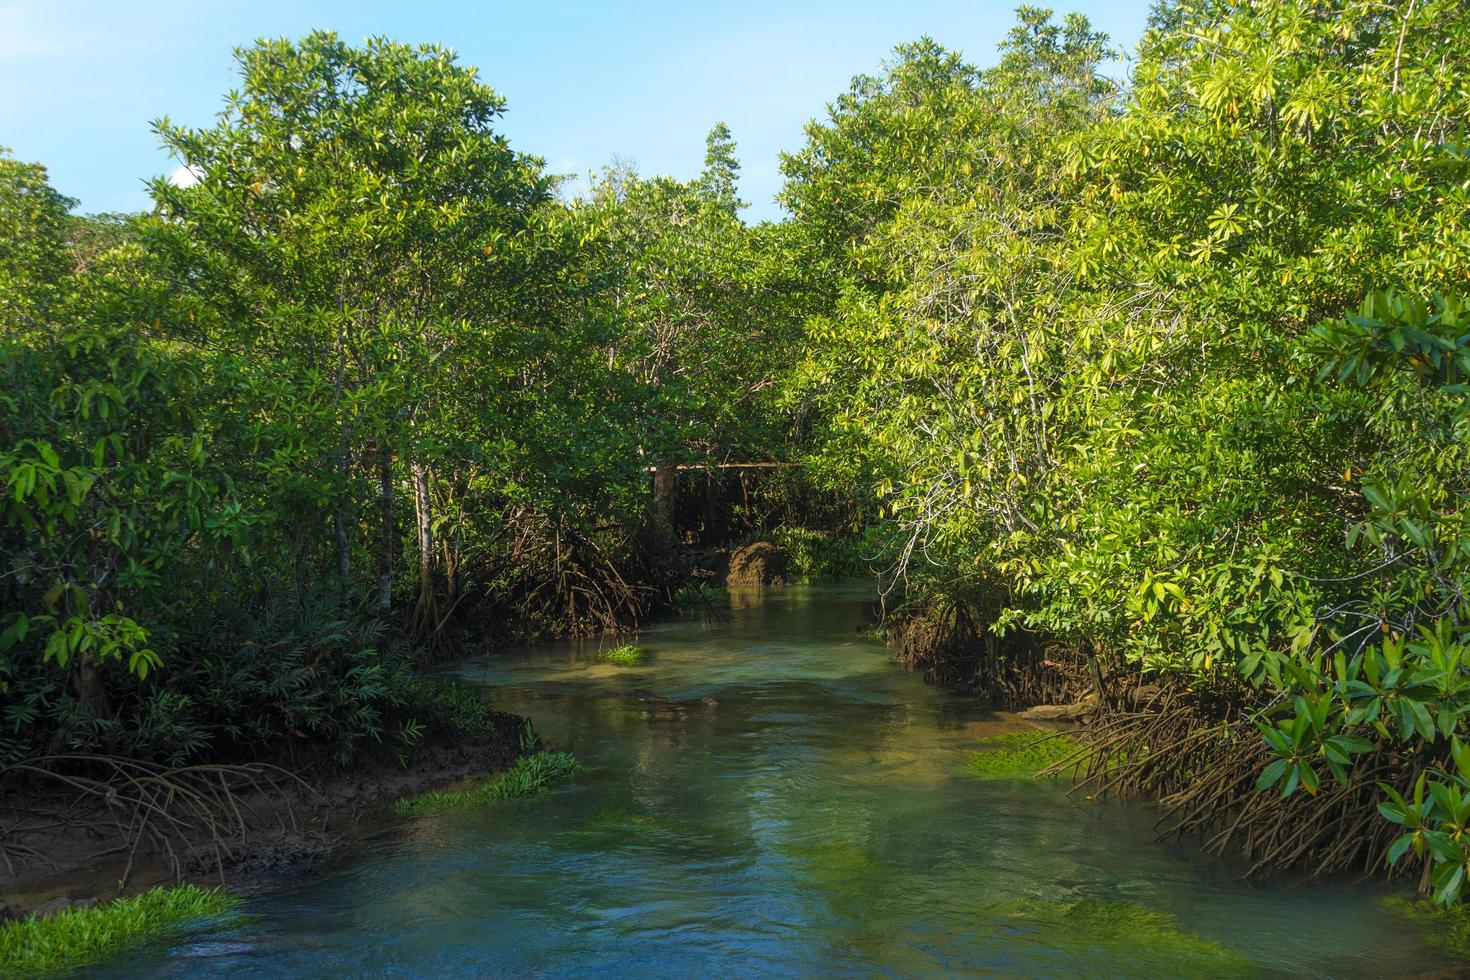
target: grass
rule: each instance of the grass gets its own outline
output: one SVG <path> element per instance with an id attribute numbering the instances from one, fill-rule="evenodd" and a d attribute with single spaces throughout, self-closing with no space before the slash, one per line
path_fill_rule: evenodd
<path id="1" fill-rule="evenodd" d="M 1249 971 L 1249 961 L 1238 952 L 1211 939 L 1183 931 L 1174 916 L 1138 904 L 1097 899 L 1084 899 L 1071 902 L 1022 901 L 1011 905 L 994 905 L 984 910 L 994 921 L 1008 929 L 1023 929 L 1049 945 L 1085 946 L 1113 954 L 1121 960 L 1137 963 L 1142 956 L 1180 975 L 1238 974 Z"/>
<path id="2" fill-rule="evenodd" d="M 110 954 L 132 947 L 176 930 L 190 922 L 231 912 L 238 904 L 238 899 L 223 892 L 187 885 L 171 888 L 156 888 L 138 895 L 87 908 L 66 909 L 44 919 L 27 919 L 0 925 L 0 976 L 33 976 L 49 974 L 93 964 Z"/>
<path id="3" fill-rule="evenodd" d="M 644 650 L 632 644 L 626 644 L 598 653 L 592 658 L 598 662 L 611 663 L 620 666 L 633 666 L 641 663 L 644 657 Z"/>
<path id="4" fill-rule="evenodd" d="M 542 751 L 518 759 L 511 768 L 476 786 L 463 789 L 438 790 L 399 800 L 394 804 L 394 811 L 402 816 L 414 816 L 452 811 L 482 806 L 510 799 L 530 797 L 544 792 L 555 783 L 571 777 L 581 770 L 581 765 L 571 753 Z"/>
<path id="5" fill-rule="evenodd" d="M 1050 767 L 1066 761 L 1082 748 L 1078 742 L 1064 735 L 1052 735 L 1039 731 L 1018 731 L 988 738 L 979 743 L 981 748 L 970 757 L 968 768 L 971 774 L 985 778 L 1025 778 L 1032 777 Z"/>

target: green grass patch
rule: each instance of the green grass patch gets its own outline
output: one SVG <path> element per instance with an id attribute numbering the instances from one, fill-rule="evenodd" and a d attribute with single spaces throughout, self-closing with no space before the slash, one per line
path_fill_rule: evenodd
<path id="1" fill-rule="evenodd" d="M 1056 735 L 1034 730 L 1007 733 L 982 740 L 978 751 L 972 754 L 967 767 L 971 774 L 986 778 L 1029 778 L 1052 766 L 1062 763 L 1082 748 L 1076 740 L 1064 735 Z"/>
<path id="2" fill-rule="evenodd" d="M 1085 946 L 1112 954 L 1122 961 L 1155 963 L 1177 975 L 1237 975 L 1250 972 L 1250 961 L 1236 951 L 1216 941 L 1182 930 L 1174 916 L 1138 904 L 1097 899 L 1084 899 L 1071 902 L 1022 901 L 1011 905 L 991 905 L 983 910 L 995 923 L 1009 929 L 1020 931 L 1049 946 Z"/>
<path id="3" fill-rule="evenodd" d="M 614 664 L 620 666 L 633 666 L 641 663 L 644 657 L 644 650 L 632 644 L 625 644 L 608 650 L 600 652 L 593 657 L 594 661 Z"/>
<path id="4" fill-rule="evenodd" d="M 228 913 L 237 907 L 239 899 L 219 891 L 187 885 L 171 888 L 159 888 L 94 907 L 66 909 L 44 919 L 25 919 L 0 926 L 0 976 L 33 976 L 49 974 L 93 964 L 111 954 L 143 944 L 152 939 L 171 933 L 191 922 Z"/>
<path id="5" fill-rule="evenodd" d="M 542 751 L 518 759 L 511 768 L 478 785 L 469 788 L 432 791 L 418 796 L 398 800 L 394 805 L 395 812 L 402 816 L 413 816 L 472 808 L 506 800 L 533 796 L 544 792 L 554 784 L 571 777 L 581 770 L 581 765 L 571 753 Z"/>
<path id="6" fill-rule="evenodd" d="M 1394 896 L 1384 900 L 1384 905 L 1405 918 L 1426 929 L 1425 940 L 1431 945 L 1470 961 L 1470 908 L 1464 905 L 1444 906 L 1425 897 Z"/>

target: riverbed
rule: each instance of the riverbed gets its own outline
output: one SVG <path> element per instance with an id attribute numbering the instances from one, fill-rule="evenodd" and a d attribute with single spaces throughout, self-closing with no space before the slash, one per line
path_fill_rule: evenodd
<path id="1" fill-rule="evenodd" d="M 570 976 L 586 974 L 697 977 L 737 975 L 1264 976 L 1402 976 L 1445 966 L 1419 930 L 1384 912 L 1385 886 L 1341 881 L 1244 883 L 1235 864 L 1201 856 L 1196 845 L 1158 843 L 1149 805 L 1072 797 L 1056 782 L 975 778 L 965 765 L 978 744 L 1021 723 L 894 668 L 884 645 L 863 635 L 870 594 L 859 587 L 803 586 L 732 597 L 727 619 L 694 616 L 656 625 L 637 640 L 647 655 L 637 667 L 590 663 L 596 644 L 543 645 L 465 660 L 452 668 L 457 680 L 491 688 L 497 707 L 531 717 L 552 746 L 575 752 L 588 770 L 542 797 L 393 824 L 350 857 L 296 879 L 275 881 L 247 899 L 244 917 L 130 955 L 101 972 L 112 976 Z"/>

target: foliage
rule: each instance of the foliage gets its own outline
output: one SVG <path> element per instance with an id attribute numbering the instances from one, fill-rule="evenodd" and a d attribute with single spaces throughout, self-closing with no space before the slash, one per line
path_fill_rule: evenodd
<path id="1" fill-rule="evenodd" d="M 565 752 L 541 751 L 520 757 L 510 769 L 473 788 L 432 791 L 418 796 L 398 800 L 394 805 L 395 812 L 402 816 L 417 816 L 473 808 L 511 799 L 531 797 L 547 791 L 553 784 L 571 778 L 583 768 L 572 754 Z"/>
<path id="2" fill-rule="evenodd" d="M 785 526 L 777 529 L 771 536 L 771 541 L 786 557 L 789 570 L 798 577 L 809 580 L 827 580 L 857 577 L 866 574 L 869 569 L 864 559 L 865 539 L 850 535 L 812 530 L 808 528 Z"/>
<path id="3" fill-rule="evenodd" d="M 1159 8 L 1124 86 L 1100 76 L 1107 43 L 1082 20 L 1023 7 L 997 67 L 981 71 L 930 41 L 902 47 L 882 78 L 859 77 L 784 164 L 804 258 L 830 273 L 825 308 L 808 322 L 808 354 L 796 383 L 828 410 L 830 428 L 813 465 L 870 488 L 896 533 L 878 562 L 911 603 L 959 606 L 984 640 L 1026 630 L 1076 645 L 1093 678 L 1151 676 L 1225 712 L 1255 716 L 1270 754 L 1260 788 L 1347 800 L 1325 783 L 1385 781 L 1386 815 L 1409 828 L 1392 857 L 1414 850 L 1435 864 L 1440 897 L 1457 898 L 1470 867 L 1460 842 L 1462 777 L 1450 756 L 1462 730 L 1466 466 L 1464 276 L 1470 260 L 1463 132 L 1470 117 L 1466 71 L 1441 55 L 1470 36 L 1470 13 L 1456 2 L 1221 4 L 1183 0 Z M 1007 669 L 1003 658 L 983 657 L 980 669 Z"/>
<path id="4" fill-rule="evenodd" d="M 268 39 L 235 51 L 240 79 L 212 126 L 155 125 L 162 142 L 198 178 L 187 188 L 156 179 L 151 215 L 76 217 L 39 167 L 0 157 L 0 759 L 73 749 L 184 761 L 255 756 L 342 763 L 378 743 L 400 754 L 437 727 L 479 729 L 492 718 L 449 689 L 438 712 L 409 679 L 416 659 L 454 650 L 472 622 L 496 621 L 531 634 L 622 631 L 672 596 L 677 565 L 642 552 L 649 461 L 733 452 L 772 456 L 786 424 L 765 395 L 797 319 L 756 315 L 780 262 L 756 244 L 776 237 L 740 222 L 733 138 L 722 125 L 711 132 L 707 170 L 693 182 L 630 178 L 622 188 L 563 203 L 540 159 L 513 148 L 499 131 L 505 101 L 445 49 L 372 39 L 357 47 L 321 31 L 295 41 Z"/>
<path id="5" fill-rule="evenodd" d="M 474 737 L 504 732 L 507 724 L 516 717 L 494 709 L 491 693 L 487 688 L 471 685 L 438 681 L 416 676 L 406 680 L 407 691 L 404 696 L 405 708 L 409 716 L 432 726 L 440 727 L 457 736 Z"/>
<path id="6" fill-rule="evenodd" d="M 675 596 L 675 605 L 680 613 L 702 612 L 728 605 L 729 599 L 729 590 L 721 586 L 712 586 L 704 582 L 697 582 L 679 589 Z"/>
<path id="7" fill-rule="evenodd" d="M 65 909 L 43 919 L 30 918 L 0 925 L 0 972 L 13 976 L 42 976 L 90 965 L 106 956 L 172 932 L 197 921 L 222 916 L 236 908 L 239 899 L 221 892 L 187 885 L 157 889 L 97 906 Z"/>

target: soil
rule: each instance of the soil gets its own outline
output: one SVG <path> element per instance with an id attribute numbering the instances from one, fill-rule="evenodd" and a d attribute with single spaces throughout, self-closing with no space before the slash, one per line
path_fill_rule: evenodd
<path id="1" fill-rule="evenodd" d="M 249 891 L 280 875 L 303 873 L 329 860 L 344 857 L 401 819 L 391 811 L 393 801 L 508 768 L 521 753 L 519 738 L 524 719 L 507 714 L 491 735 L 468 737 L 445 732 L 443 737 L 420 746 L 405 768 L 393 757 L 359 759 L 350 769 L 303 775 L 301 785 L 282 780 L 276 786 L 244 791 L 237 798 L 246 828 L 224 840 L 222 863 L 208 840 L 194 840 L 191 854 L 183 860 L 182 880 Z M 51 791 L 41 794 L 33 787 L 15 788 L 0 797 L 0 843 L 9 853 L 10 868 L 0 862 L 0 905 L 30 913 L 65 902 L 83 904 L 174 882 L 179 877 L 166 853 L 140 850 L 128 871 L 128 843 L 101 802 L 76 805 L 74 800 Z M 65 814 L 60 821 L 44 815 L 54 811 Z"/>

